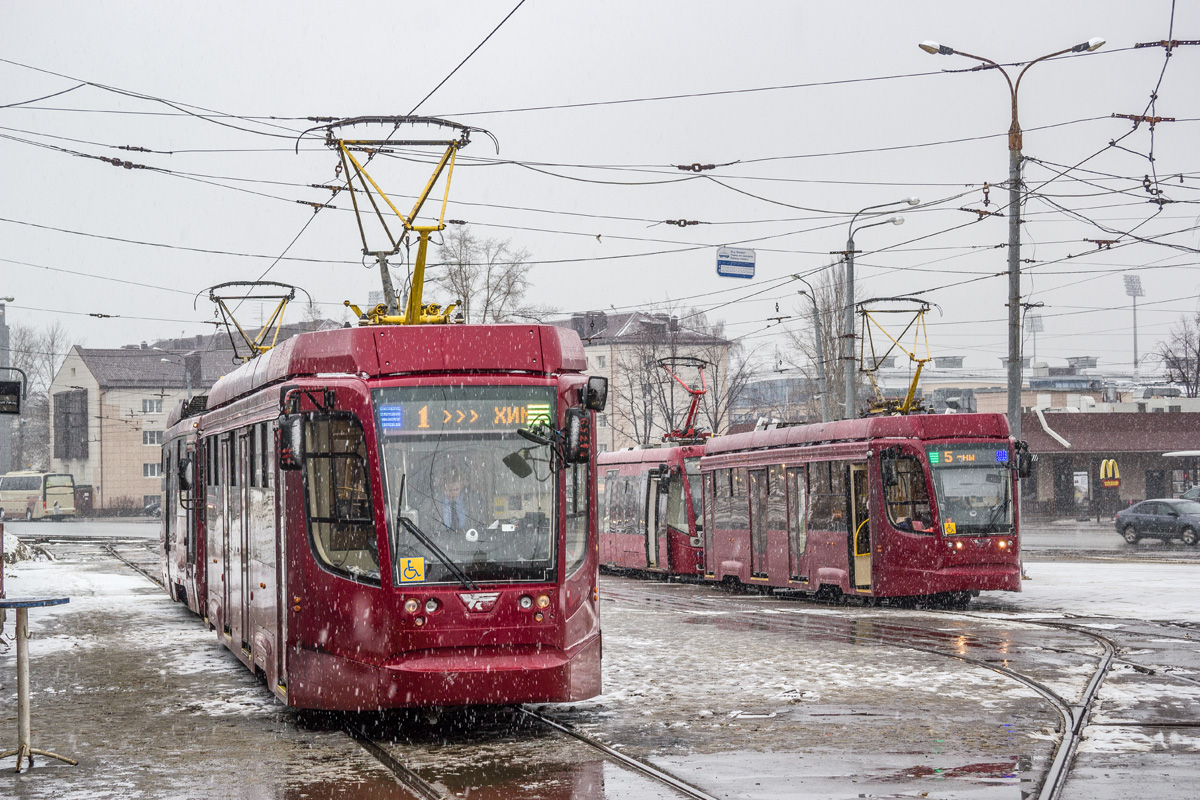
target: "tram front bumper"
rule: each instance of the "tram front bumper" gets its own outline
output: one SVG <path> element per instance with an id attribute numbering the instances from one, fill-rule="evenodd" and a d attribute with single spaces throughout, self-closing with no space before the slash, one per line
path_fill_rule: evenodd
<path id="1" fill-rule="evenodd" d="M 571 702 L 595 696 L 600 690 L 600 640 L 598 636 L 569 652 L 556 647 L 531 645 L 511 646 L 448 647 L 407 653 L 385 663 L 380 670 L 379 701 L 381 707 L 439 706 L 509 704 L 532 702 Z"/>

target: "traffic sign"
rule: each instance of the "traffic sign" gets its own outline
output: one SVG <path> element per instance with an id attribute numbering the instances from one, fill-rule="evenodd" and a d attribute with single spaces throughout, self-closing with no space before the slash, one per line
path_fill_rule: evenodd
<path id="1" fill-rule="evenodd" d="M 744 278 L 749 279 L 754 277 L 755 269 L 755 251 L 751 249 L 726 247 L 722 247 L 717 250 L 717 274 L 724 277 Z"/>

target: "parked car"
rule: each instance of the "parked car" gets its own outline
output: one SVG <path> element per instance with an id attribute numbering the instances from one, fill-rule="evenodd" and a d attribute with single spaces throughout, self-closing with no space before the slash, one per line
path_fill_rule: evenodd
<path id="1" fill-rule="evenodd" d="M 1180 498 L 1147 500 L 1117 512 L 1115 519 L 1116 530 L 1129 544 L 1136 544 L 1141 538 L 1156 538 L 1166 541 L 1172 538 L 1180 539 L 1189 546 L 1195 546 L 1200 540 L 1200 501 Z"/>
<path id="2" fill-rule="evenodd" d="M 1181 496 L 1182 499 L 1195 500 L 1200 500 L 1200 486 L 1195 486 L 1185 491 Z"/>

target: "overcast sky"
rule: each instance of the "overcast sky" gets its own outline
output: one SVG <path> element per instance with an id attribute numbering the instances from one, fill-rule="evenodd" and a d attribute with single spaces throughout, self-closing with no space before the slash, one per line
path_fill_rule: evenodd
<path id="1" fill-rule="evenodd" d="M 1111 368 L 1132 362 L 1132 317 L 1122 274 L 1140 275 L 1139 352 L 1149 353 L 1180 317 L 1197 311 L 1200 178 L 1200 46 L 1135 48 L 1140 43 L 1200 38 L 1200 4 L 1168 2 L 747 2 L 526 2 L 417 111 L 489 129 L 501 148 L 476 135 L 455 172 L 448 218 L 468 220 L 478 236 L 510 239 L 537 261 L 531 299 L 564 311 L 643 308 L 672 301 L 710 311 L 770 369 L 783 329 L 798 325 L 795 273 L 812 275 L 845 247 L 849 217 L 859 209 L 916 195 L 924 202 L 899 226 L 876 226 L 857 235 L 858 298 L 918 293 L 941 308 L 928 318 L 932 354 L 964 356 L 967 369 L 999 371 L 1007 346 L 1006 218 L 978 218 L 962 208 L 998 209 L 1008 201 L 1003 189 L 982 190 L 1007 181 L 1009 90 L 996 71 L 957 72 L 977 63 L 965 58 L 928 55 L 916 46 L 927 39 L 1004 63 L 1024 61 L 1100 36 L 1108 41 L 1100 51 L 1035 65 L 1019 92 L 1027 181 L 1036 194 L 1025 209 L 1025 300 L 1044 303 L 1038 361 L 1090 354 Z M 303 287 L 338 320 L 343 299 L 363 304 L 379 273 L 361 266 L 361 245 L 345 194 L 318 215 L 298 201 L 327 201 L 337 159 L 314 137 L 295 144 L 308 116 L 408 114 L 511 12 L 517 1 L 438 3 L 134 3 L 0 3 L 0 137 L 5 189 L 0 195 L 0 295 L 12 295 L 9 321 L 39 326 L 61 319 L 79 342 L 96 348 L 212 330 L 213 305 L 193 295 L 216 283 L 265 277 Z M 379 159 L 374 176 L 402 200 L 423 187 L 429 168 L 409 160 Z M 718 277 L 714 257 L 721 244 L 755 248 L 758 274 L 752 281 Z M 1154 114 L 1177 119 L 1150 129 L 1110 115 L 1144 113 L 1162 74 Z M 161 170 L 125 169 L 88 156 L 113 157 Z M 677 170 L 691 163 L 728 165 L 701 174 Z M 660 223 L 681 218 L 706 224 L 683 228 Z M 1110 251 L 1085 239 L 1120 239 Z"/>

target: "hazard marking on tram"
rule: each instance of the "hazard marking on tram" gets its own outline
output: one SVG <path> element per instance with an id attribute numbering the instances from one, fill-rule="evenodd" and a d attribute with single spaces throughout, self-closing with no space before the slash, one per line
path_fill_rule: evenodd
<path id="1" fill-rule="evenodd" d="M 417 582 L 423 582 L 425 579 L 425 566 L 423 557 L 409 557 L 400 559 L 400 577 L 402 583 Z"/>

